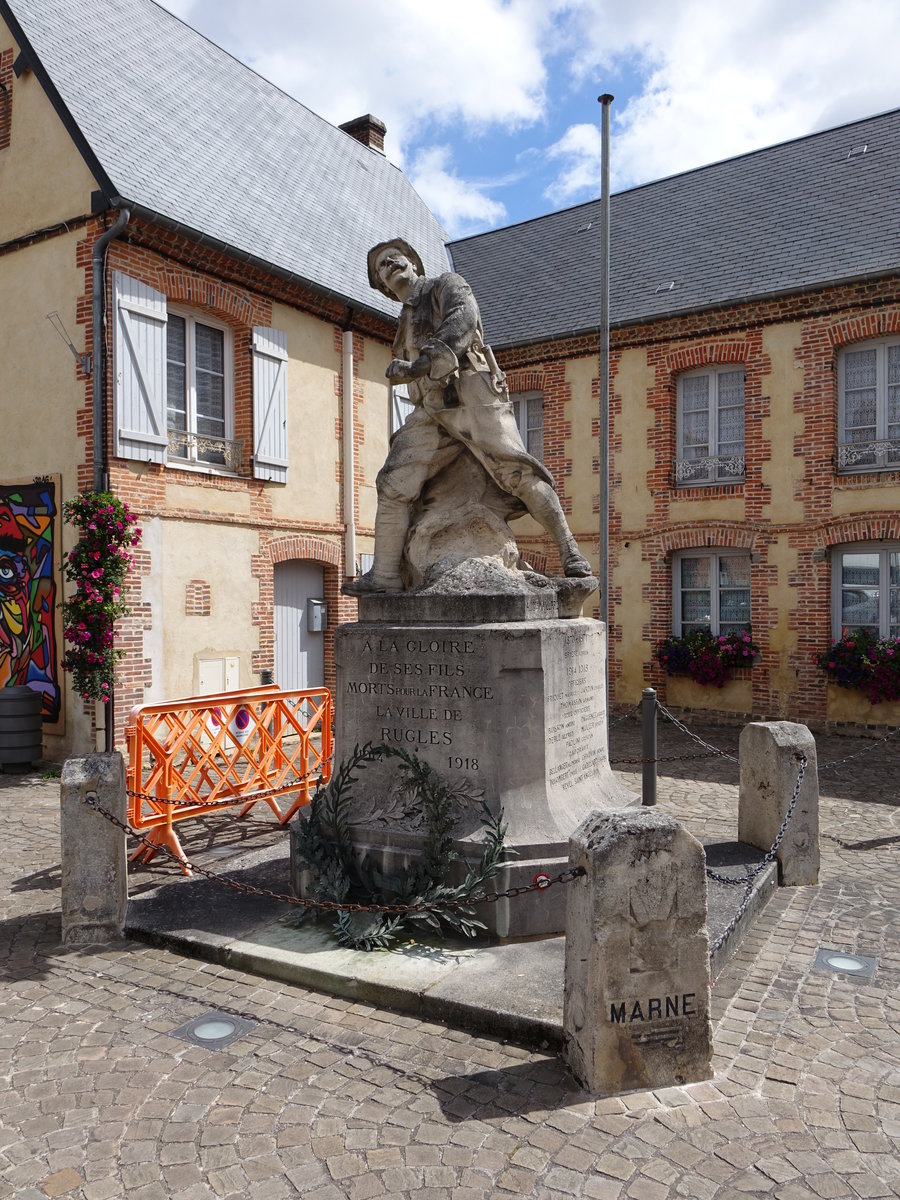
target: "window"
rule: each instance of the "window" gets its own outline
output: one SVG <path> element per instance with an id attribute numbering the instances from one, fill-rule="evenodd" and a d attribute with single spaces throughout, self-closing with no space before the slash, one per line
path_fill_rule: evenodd
<path id="1" fill-rule="evenodd" d="M 512 399 L 513 409 L 523 444 L 530 455 L 539 461 L 543 461 L 543 401 L 541 393 L 521 394 Z"/>
<path id="2" fill-rule="evenodd" d="M 242 469 L 244 444 L 234 439 L 234 359 L 232 330 L 204 312 L 170 309 L 165 294 L 140 280 L 114 270 L 112 277 L 115 316 L 114 345 L 114 425 L 115 453 L 123 458 L 144 462 L 206 465 L 236 473 Z M 287 338 L 285 331 L 255 325 L 250 332 L 253 441 L 251 454 L 253 477 L 270 482 L 286 482 L 288 469 Z"/>
<path id="3" fill-rule="evenodd" d="M 674 632 L 681 636 L 704 629 L 718 635 L 749 629 L 751 621 L 750 590 L 751 557 L 747 552 L 716 551 L 681 552 L 674 560 Z"/>
<path id="4" fill-rule="evenodd" d="M 231 336 L 227 329 L 169 309 L 166 330 L 166 387 L 168 448 L 172 457 L 222 466 L 232 466 L 230 455 L 232 410 L 231 397 Z"/>
<path id="5" fill-rule="evenodd" d="M 843 633 L 864 629 L 877 638 L 900 637 L 900 545 L 853 546 L 833 553 L 833 578 L 834 638 L 839 639 Z"/>
<path id="6" fill-rule="evenodd" d="M 415 406 L 408 393 L 408 385 L 403 384 L 389 386 L 389 397 L 390 413 L 388 434 L 390 438 L 397 433 Z"/>
<path id="7" fill-rule="evenodd" d="M 677 457 L 675 467 L 676 484 L 704 484 L 743 479 L 745 474 L 744 439 L 745 405 L 745 376 L 743 367 L 728 366 L 711 368 L 679 376 L 677 390 Z"/>
<path id="8" fill-rule="evenodd" d="M 895 469 L 900 465 L 900 339 L 895 338 L 866 343 L 842 350 L 839 357 L 839 427 L 838 470 L 844 472 Z"/>

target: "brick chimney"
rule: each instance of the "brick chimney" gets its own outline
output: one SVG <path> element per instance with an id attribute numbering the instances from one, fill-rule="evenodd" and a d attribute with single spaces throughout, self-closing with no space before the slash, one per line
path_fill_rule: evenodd
<path id="1" fill-rule="evenodd" d="M 386 125 L 379 119 L 371 114 L 366 114 L 340 125 L 339 128 L 366 146 L 384 154 L 384 139 L 386 132 Z"/>

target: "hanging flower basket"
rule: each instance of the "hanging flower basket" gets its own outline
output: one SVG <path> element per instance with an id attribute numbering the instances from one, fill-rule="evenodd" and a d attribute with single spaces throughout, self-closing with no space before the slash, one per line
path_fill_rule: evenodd
<path id="1" fill-rule="evenodd" d="M 65 639 L 69 646 L 62 661 L 63 668 L 71 674 L 75 690 L 85 700 L 109 701 L 115 681 L 115 663 L 125 652 L 114 648 L 115 623 L 129 612 L 122 595 L 124 583 L 134 558 L 131 549 L 141 538 L 135 517 L 125 504 L 109 493 L 84 492 L 63 505 L 64 520 L 79 530 L 79 541 L 65 558 L 65 579 L 74 586 L 74 592 L 62 605 Z"/>
<path id="2" fill-rule="evenodd" d="M 722 687 L 729 681 L 733 669 L 752 666 L 759 649 L 752 641 L 750 630 L 746 629 L 724 635 L 716 635 L 707 630 L 696 631 L 683 636 L 671 636 L 657 644 L 655 654 L 658 661 L 668 675 L 685 675 L 701 684 Z"/>
<path id="3" fill-rule="evenodd" d="M 900 699 L 900 638 L 877 639 L 864 629 L 846 634 L 827 651 L 817 656 L 816 662 L 838 686 L 861 691 L 872 704 Z"/>

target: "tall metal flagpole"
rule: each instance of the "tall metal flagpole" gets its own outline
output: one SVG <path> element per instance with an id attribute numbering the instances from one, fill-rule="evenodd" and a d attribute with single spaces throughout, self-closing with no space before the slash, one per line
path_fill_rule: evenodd
<path id="1" fill-rule="evenodd" d="M 610 236 L 610 181 L 609 158 L 610 128 L 610 106 L 614 98 L 611 94 L 602 94 L 598 98 L 602 110 L 601 133 L 602 166 L 601 195 L 600 350 L 600 408 L 599 453 L 600 486 L 599 549 L 600 618 L 608 628 L 609 610 L 609 472 L 610 465 L 609 442 L 609 384 L 610 380 L 609 357 L 609 258 Z M 608 695 L 608 645 L 607 641 L 606 671 L 607 699 Z"/>

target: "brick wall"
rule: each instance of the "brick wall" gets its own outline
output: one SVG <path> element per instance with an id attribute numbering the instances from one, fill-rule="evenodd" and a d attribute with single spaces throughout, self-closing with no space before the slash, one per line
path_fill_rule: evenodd
<path id="1" fill-rule="evenodd" d="M 837 352 L 842 345 L 900 332 L 900 277 L 893 276 L 802 295 L 781 297 L 612 331 L 610 409 L 610 702 L 629 707 L 638 697 L 615 694 L 624 670 L 617 650 L 631 615 L 623 609 L 621 561 L 623 547 L 638 544 L 650 579 L 642 594 L 652 614 L 641 630 L 644 683 L 666 696 L 666 678 L 653 657 L 652 647 L 672 630 L 672 557 L 676 551 L 692 547 L 745 548 L 752 556 L 752 627 L 761 658 L 751 671 L 752 715 L 828 722 L 827 680 L 814 661 L 831 639 L 831 565 L 823 550 L 853 541 L 900 539 L 900 516 L 886 491 L 900 484 L 900 470 L 838 477 L 835 469 L 837 440 Z M 591 414 L 591 436 L 599 441 L 599 334 L 593 334 L 505 350 L 499 355 L 513 391 L 539 388 L 545 392 L 545 441 L 548 463 L 570 512 L 574 496 L 589 488 L 594 510 L 598 510 L 599 462 L 596 458 L 591 476 L 574 477 L 560 450 L 573 427 L 584 428 L 584 405 Z M 737 483 L 675 488 L 677 378 L 683 372 L 711 364 L 741 363 L 745 369 L 745 479 Z M 625 528 L 616 498 L 622 482 L 617 463 L 625 440 L 649 424 L 623 413 L 621 363 L 624 350 L 642 347 L 655 382 L 646 392 L 649 423 L 650 464 L 643 482 L 651 499 L 648 519 L 638 528 Z M 803 381 L 796 393 L 773 396 L 792 413 L 799 433 L 772 423 L 774 365 L 763 347 L 764 331 L 795 325 L 797 342 L 790 365 Z M 597 367 L 591 395 L 568 396 L 564 383 L 567 359 L 593 357 Z M 773 434 L 791 438 L 790 459 L 802 465 L 797 478 L 772 474 Z M 835 492 L 859 489 L 865 515 L 841 516 L 835 512 Z M 797 519 L 773 519 L 770 513 L 784 511 L 798 505 Z M 716 708 L 715 689 L 709 689 L 708 715 L 727 717 Z M 886 724 L 897 719 L 892 706 L 881 706 Z"/>
<path id="2" fill-rule="evenodd" d="M 12 47 L 0 50 L 0 150 L 8 148 L 11 140 L 14 72 L 13 71 L 14 51 Z"/>
<path id="3" fill-rule="evenodd" d="M 323 564 L 330 625 L 325 637 L 325 684 L 334 687 L 333 629 L 339 621 L 356 618 L 356 602 L 339 594 L 346 570 L 343 560 L 344 517 L 340 508 L 329 522 L 276 518 L 267 485 L 253 478 L 250 457 L 253 424 L 251 342 L 253 325 L 271 326 L 274 298 L 279 298 L 332 324 L 337 344 L 347 315 L 340 305 L 322 300 L 297 284 L 274 278 L 213 251 L 204 251 L 188 240 L 138 222 L 128 225 L 128 236 L 109 243 L 107 271 L 107 304 L 112 306 L 111 273 L 118 269 L 165 294 L 169 302 L 207 312 L 232 330 L 234 350 L 234 438 L 244 443 L 243 461 L 234 477 L 144 463 L 138 471 L 113 456 L 112 317 L 107 323 L 106 341 L 105 436 L 111 488 L 143 521 L 151 517 L 207 524 L 211 538 L 222 528 L 239 527 L 256 531 L 259 547 L 246 565 L 229 563 L 227 569 L 246 569 L 258 584 L 258 597 L 249 619 L 258 631 L 258 645 L 252 652 L 251 672 L 274 667 L 274 565 L 290 558 L 308 559 Z M 138 552 L 126 594 L 132 613 L 120 626 L 117 645 L 124 650 L 116 696 L 117 741 L 121 744 L 125 719 L 130 708 L 142 702 L 159 666 L 149 659 L 145 641 L 155 615 L 141 598 L 151 569 L 150 553 Z M 84 289 L 77 306 L 77 320 L 85 326 L 86 349 L 93 353 L 91 314 L 91 250 L 96 239 L 111 220 L 107 216 L 89 220 L 77 249 L 77 264 L 84 272 Z M 76 487 L 89 489 L 93 480 L 93 400 L 91 379 L 84 378 L 83 400 L 77 415 L 77 431 L 85 446 Z M 197 617 L 211 615 L 211 581 L 196 578 L 187 584 L 183 597 L 184 613 Z M 231 511 L 203 500 L 209 490 L 219 494 L 233 492 L 241 502 Z M 374 319 L 363 323 L 366 328 L 389 341 L 390 330 Z M 341 474 L 341 429 L 337 427 L 334 448 L 336 478 Z M 364 354 L 364 336 L 354 334 L 355 362 Z M 362 399 L 362 381 L 353 381 L 356 413 Z M 173 503 L 168 486 L 177 482 L 181 499 Z M 184 503 L 184 488 L 196 492 L 196 503 Z M 341 380 L 337 371 L 334 383 L 339 392 Z M 365 431 L 357 428 L 358 441 Z"/>

